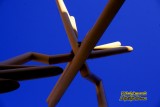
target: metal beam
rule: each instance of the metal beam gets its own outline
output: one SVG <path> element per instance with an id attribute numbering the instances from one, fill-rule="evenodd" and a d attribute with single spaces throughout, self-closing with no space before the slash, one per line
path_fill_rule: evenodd
<path id="1" fill-rule="evenodd" d="M 49 107 L 55 107 L 56 104 L 60 99 L 72 81 L 82 66 L 85 62 L 85 60 L 86 60 L 93 49 L 103 34 L 108 27 L 110 23 L 113 19 L 116 14 L 122 5 L 124 1 L 125 0 L 109 0 L 108 4 L 107 5 L 99 18 L 96 23 L 91 30 L 86 36 L 82 43 L 82 44 L 79 49 L 77 53 L 73 59 L 71 64 L 65 69 L 55 86 L 52 92 L 48 99 L 49 105 Z M 70 41 L 70 43 L 76 44 L 76 42 L 74 41 Z M 50 100 L 51 97 L 54 98 L 54 102 L 51 101 L 53 100 Z M 64 11 L 65 16 L 67 16 L 67 13 L 66 14 L 64 10 L 63 13 Z M 60 2 L 62 0 L 57 0 L 58 3 L 58 1 Z M 69 22 L 65 22 L 63 23 L 67 23 Z"/>

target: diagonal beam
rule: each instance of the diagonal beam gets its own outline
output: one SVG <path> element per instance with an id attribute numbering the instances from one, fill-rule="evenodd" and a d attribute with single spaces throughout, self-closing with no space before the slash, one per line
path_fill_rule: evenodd
<path id="1" fill-rule="evenodd" d="M 64 0 L 57 0 L 57 3 L 60 14 L 64 25 L 64 27 L 68 36 L 70 43 L 71 46 L 73 50 L 73 53 L 76 54 L 78 50 L 78 40 L 77 38 L 78 34 L 75 20 L 73 16 L 72 17 L 70 16 L 66 7 L 63 1 Z M 86 63 L 85 63 L 80 70 L 81 71 L 81 75 L 92 82 L 96 84 L 100 82 L 98 81 L 102 81 L 99 78 L 94 75 L 95 74 L 90 73 L 89 69 Z M 51 96 L 55 93 L 54 92 L 53 90 L 48 98 L 49 107 L 54 106 L 58 103 L 59 99 L 55 98 L 57 97 L 53 97 Z M 64 71 L 70 66 L 71 62 L 66 66 L 66 69 Z M 106 105 L 106 99 L 104 99 L 103 105 Z M 103 96 L 105 96 L 104 92 L 103 95 Z M 56 85 L 55 88 L 57 87 Z M 106 97 L 104 97 L 102 97 L 104 98 Z"/>
<path id="2" fill-rule="evenodd" d="M 73 50 L 73 53 L 76 54 L 78 49 L 77 44 L 78 46 L 78 42 L 77 38 L 78 34 L 75 20 L 73 16 L 71 18 L 63 1 L 64 0 L 59 0 L 59 1 L 57 0 L 57 2 L 60 13 L 64 26 L 68 36 L 71 46 Z M 85 78 L 92 82 L 96 85 L 97 85 L 98 88 L 100 86 L 98 85 L 97 84 L 101 82 L 101 79 L 100 79 L 92 73 L 90 71 L 86 63 L 81 67 L 80 71 L 81 75 Z M 99 101 L 99 105 L 106 105 L 102 107 L 106 107 L 107 105 L 105 97 L 105 95 L 104 91 L 98 90 L 96 90 L 99 91 L 98 95 L 99 96 L 100 96 L 99 94 L 101 94 L 101 96 L 102 97 L 96 97 L 101 100 L 97 100 Z M 54 94 L 54 91 L 52 91 L 48 99 L 49 106 L 55 106 L 58 102 L 60 100 L 54 97 L 51 96 Z M 71 62 L 67 65 L 66 69 L 68 69 L 68 68 L 71 63 Z M 65 12 L 68 14 L 63 13 Z M 76 41 L 76 45 L 75 43 Z M 74 43 L 71 43 L 72 42 Z M 55 87 L 56 89 L 56 86 Z"/>
<path id="3" fill-rule="evenodd" d="M 29 53 L 25 53 L 21 55 L 14 57 L 10 59 L 6 60 L 2 62 L 0 62 L 1 65 L 18 65 L 23 64 L 32 60 L 38 61 L 39 62 L 48 63 L 49 61 L 49 56 L 44 54 L 37 53 L 33 52 L 27 52 Z"/>
<path id="4" fill-rule="evenodd" d="M 80 48 L 70 64 L 67 67 L 64 71 L 62 75 L 59 79 L 52 92 L 54 92 L 55 93 L 51 93 L 49 97 L 48 99 L 49 105 L 49 107 L 55 107 L 56 104 L 60 99 L 76 75 L 78 71 L 82 66 L 92 50 L 96 44 L 97 43 L 104 32 L 108 27 L 110 23 L 122 5 L 124 1 L 125 0 L 109 0 L 109 1 L 108 5 L 107 5 L 99 18 L 96 23 L 91 30 L 86 36 L 80 47 Z M 50 97 L 55 98 L 56 98 L 57 101 L 53 102 L 50 100 Z M 70 43 L 72 43 L 72 45 L 76 44 L 76 42 L 71 40 L 70 39 Z M 69 15 L 68 14 L 67 12 L 63 11 L 65 16 Z M 70 21 L 66 22 L 67 23 Z M 58 1 L 60 0 L 56 0 Z M 76 48 L 75 49 L 76 51 Z"/>

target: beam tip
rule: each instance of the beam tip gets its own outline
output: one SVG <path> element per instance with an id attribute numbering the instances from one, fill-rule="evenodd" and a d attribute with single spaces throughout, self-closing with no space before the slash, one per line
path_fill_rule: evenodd
<path id="1" fill-rule="evenodd" d="M 125 47 L 129 50 L 127 51 L 133 51 L 133 47 L 129 46 L 127 46 Z"/>

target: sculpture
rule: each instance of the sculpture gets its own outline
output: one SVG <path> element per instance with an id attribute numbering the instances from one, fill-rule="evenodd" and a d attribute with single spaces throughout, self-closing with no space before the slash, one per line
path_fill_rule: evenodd
<path id="1" fill-rule="evenodd" d="M 86 36 L 82 42 L 78 42 L 77 37 L 78 37 L 78 33 L 76 25 L 76 22 L 74 17 L 70 15 L 63 1 L 64 0 L 56 0 L 58 7 L 64 26 L 65 29 L 68 36 L 69 41 L 72 48 L 72 52 L 67 54 L 55 55 L 46 55 L 38 53 L 30 52 L 16 57 L 5 61 L 0 63 L 1 64 L 0 68 L 7 69 L 5 72 L 13 71 L 16 71 L 12 74 L 18 75 L 15 73 L 25 72 L 23 71 L 30 72 L 31 75 L 35 70 L 40 71 L 35 74 L 36 75 L 30 77 L 29 73 L 27 78 L 24 77 L 20 78 L 17 75 L 17 78 L 8 77 L 8 75 L 2 76 L 1 75 L 2 73 L 3 75 L 3 70 L 0 70 L 0 74 L 0 78 L 4 78 L 1 80 L 4 81 L 8 82 L 8 78 L 10 83 L 16 84 L 17 87 L 12 88 L 14 89 L 19 88 L 15 80 L 21 80 L 38 78 L 50 76 L 57 75 L 61 73 L 62 74 L 55 86 L 48 98 L 47 100 L 48 104 L 49 107 L 55 107 L 58 102 L 63 95 L 78 72 L 80 70 L 81 75 L 88 80 L 95 84 L 96 87 L 98 103 L 99 107 L 107 107 L 107 103 L 104 91 L 102 80 L 91 72 L 88 67 L 86 62 L 85 62 L 87 59 L 96 58 L 107 56 L 124 53 L 133 51 L 133 48 L 129 46 L 121 46 L 121 42 L 115 42 L 98 46 L 95 46 L 104 32 L 106 30 L 116 14 L 125 1 L 123 0 L 109 0 L 108 3 L 104 9 L 102 13 L 92 28 L 86 35 Z M 28 66 L 20 65 L 29 61 L 33 60 L 49 64 L 54 64 L 68 62 L 68 63 L 66 67 L 63 72 L 63 73 L 61 68 L 52 66 L 40 67 L 32 66 Z M 57 70 L 57 72 L 52 73 L 51 74 L 52 70 Z M 39 72 L 46 74 L 47 75 L 40 75 Z M 43 71 L 48 70 L 48 73 L 47 73 Z M 23 73 L 19 74 L 23 76 Z"/>

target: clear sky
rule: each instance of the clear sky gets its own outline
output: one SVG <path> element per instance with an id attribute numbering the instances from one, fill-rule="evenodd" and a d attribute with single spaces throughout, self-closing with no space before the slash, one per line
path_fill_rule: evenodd
<path id="1" fill-rule="evenodd" d="M 109 107 L 160 107 L 160 67 L 159 61 L 160 57 L 160 50 L 159 46 L 160 36 L 160 0 L 126 0 L 123 6 L 97 45 L 118 41 L 121 41 L 122 45 L 129 45 L 133 47 L 134 51 L 126 54 L 107 57 L 87 61 L 88 64 L 91 71 L 98 75 L 103 81 L 106 93 L 106 95 Z M 0 61 L 28 52 L 37 52 L 51 55 L 67 53 L 71 51 L 71 48 L 67 37 L 56 5 L 55 0 L 0 0 Z M 48 96 L 59 77 L 59 76 L 54 77 L 20 82 L 20 87 L 18 90 L 0 95 L 0 107 L 47 107 L 46 99 Z M 71 15 L 75 16 L 77 23 L 79 35 L 79 41 L 82 41 L 86 33 L 91 29 L 107 2 L 107 0 L 65 0 L 66 5 Z M 79 72 L 76 77 L 62 98 L 57 107 L 97 107 L 96 93 L 94 85 L 82 78 Z M 148 99 L 147 101 L 135 101 L 129 102 L 119 101 L 121 91 L 146 91 Z M 31 62 L 26 65 L 44 65 L 44 64 L 33 62 Z M 66 63 L 62 64 L 57 64 L 61 67 L 65 69 Z"/>

